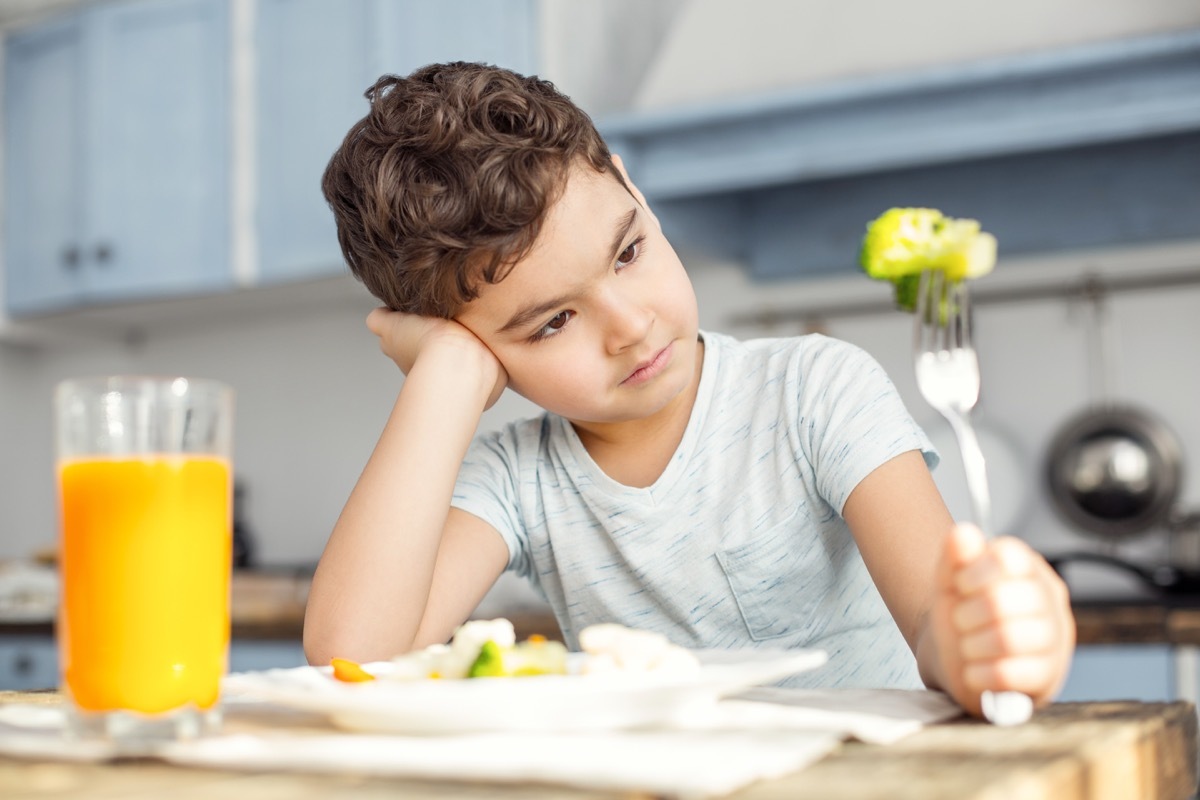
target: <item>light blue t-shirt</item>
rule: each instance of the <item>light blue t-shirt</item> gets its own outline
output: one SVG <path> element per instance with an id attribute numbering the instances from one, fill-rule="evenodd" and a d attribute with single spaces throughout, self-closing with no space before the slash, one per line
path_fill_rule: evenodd
<path id="1" fill-rule="evenodd" d="M 678 645 L 697 648 L 819 648 L 828 652 L 828 665 L 789 682 L 795 686 L 920 687 L 915 659 L 874 586 L 841 511 L 852 490 L 871 471 L 901 453 L 920 449 L 931 466 L 938 458 L 878 363 L 858 347 L 821 335 L 745 341 L 703 331 L 705 349 L 698 393 L 683 439 L 665 471 L 650 488 L 632 488 L 612 480 L 592 460 L 568 420 L 549 413 L 476 437 L 462 466 L 452 503 L 497 528 L 510 550 L 509 568 L 530 580 L 551 604 L 569 647 L 578 648 L 578 631 L 595 622 L 613 622 L 659 632 Z"/>

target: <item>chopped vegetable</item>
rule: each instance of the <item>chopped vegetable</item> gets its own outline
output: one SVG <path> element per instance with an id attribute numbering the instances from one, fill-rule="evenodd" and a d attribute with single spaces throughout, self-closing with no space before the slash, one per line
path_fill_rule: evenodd
<path id="1" fill-rule="evenodd" d="M 511 674 L 505 669 L 504 656 L 499 645 L 493 639 L 483 642 L 477 657 L 468 670 L 467 678 L 492 677 L 503 677 Z"/>
<path id="2" fill-rule="evenodd" d="M 547 640 L 546 637 L 534 634 L 526 641 L 516 645 L 508 655 L 508 662 L 513 676 L 528 676 L 567 673 L 567 650 L 561 642 Z"/>
<path id="3" fill-rule="evenodd" d="M 580 633 L 581 648 L 590 656 L 583 671 L 591 673 L 622 671 L 644 672 L 660 670 L 677 673 L 686 674 L 699 669 L 699 662 L 691 652 L 670 642 L 665 636 L 654 632 L 629 628 L 616 623 L 605 623 L 586 627 Z"/>
<path id="4" fill-rule="evenodd" d="M 544 636 L 533 634 L 525 642 L 516 643 L 513 624 L 507 619 L 471 620 L 456 628 L 449 644 L 437 644 L 396 657 L 392 661 L 394 669 L 386 675 L 389 680 L 416 680 L 430 678 L 460 679 L 486 677 L 515 677 L 567 673 L 567 650 L 561 642 L 547 640 Z"/>
<path id="5" fill-rule="evenodd" d="M 340 681 L 354 683 L 374 681 L 375 677 L 362 668 L 360 664 L 350 660 L 338 658 L 332 658 L 331 663 L 334 677 Z"/>
<path id="6" fill-rule="evenodd" d="M 551 675 L 565 675 L 570 672 L 589 673 L 614 672 L 655 672 L 689 674 L 699 669 L 699 662 L 690 651 L 672 644 L 661 634 L 628 628 L 618 624 L 602 624 L 586 627 L 579 634 L 584 654 L 580 664 L 568 670 L 568 654 L 564 644 L 536 634 L 521 642 L 516 642 L 512 623 L 504 619 L 491 620 L 472 620 L 457 628 L 449 644 L 437 644 L 393 658 L 392 670 L 381 676 L 387 680 L 406 681 L 432 678 L 457 679 Z"/>
<path id="7" fill-rule="evenodd" d="M 891 281 L 895 286 L 896 305 L 909 312 L 915 310 L 920 272 L 926 270 L 943 270 L 949 280 L 976 279 L 991 272 L 995 265 L 997 246 L 995 236 L 982 231 L 978 220 L 946 217 L 939 210 L 927 208 L 891 208 L 869 224 L 860 249 L 860 263 L 867 275 L 875 279 Z"/>

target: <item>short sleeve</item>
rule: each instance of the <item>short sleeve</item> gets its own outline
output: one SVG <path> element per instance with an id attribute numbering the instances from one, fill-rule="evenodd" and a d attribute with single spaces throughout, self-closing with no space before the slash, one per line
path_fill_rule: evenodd
<path id="1" fill-rule="evenodd" d="M 519 467 L 518 438 L 510 427 L 502 430 L 480 434 L 472 441 L 459 472 L 451 502 L 452 506 L 476 516 L 489 524 L 499 532 L 509 550 L 508 570 L 513 571 L 526 578 L 531 574 L 528 550 L 528 538 L 521 519 L 519 496 Z"/>
<path id="2" fill-rule="evenodd" d="M 857 484 L 875 469 L 900 454 L 914 450 L 920 451 L 930 469 L 936 466 L 939 457 L 928 437 L 912 418 L 892 382 L 880 364 L 862 349 L 848 343 L 826 337 L 810 337 L 811 342 L 800 357 L 799 417 L 801 446 L 814 469 L 818 492 L 839 514 Z"/>

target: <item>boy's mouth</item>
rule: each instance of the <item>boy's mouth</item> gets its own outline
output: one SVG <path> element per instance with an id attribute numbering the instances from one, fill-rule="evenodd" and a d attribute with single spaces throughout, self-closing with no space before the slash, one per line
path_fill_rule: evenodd
<path id="1" fill-rule="evenodd" d="M 644 383 L 659 374 L 669 362 L 674 344 L 669 344 L 650 359 L 639 364 L 622 382 L 621 386 L 632 386 Z"/>

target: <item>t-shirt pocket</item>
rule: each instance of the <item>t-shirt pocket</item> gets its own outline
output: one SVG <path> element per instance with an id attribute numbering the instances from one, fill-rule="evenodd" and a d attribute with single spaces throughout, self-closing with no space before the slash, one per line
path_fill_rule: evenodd
<path id="1" fill-rule="evenodd" d="M 786 520 L 764 531 L 748 530 L 735 537 L 726 539 L 716 556 L 725 574 L 750 636 L 754 641 L 763 641 L 791 635 L 800 636 L 813 627 L 813 615 L 828 591 L 833 579 L 830 570 L 819 566 L 827 560 L 819 543 L 802 539 L 810 516 L 808 506 L 801 506 Z"/>

